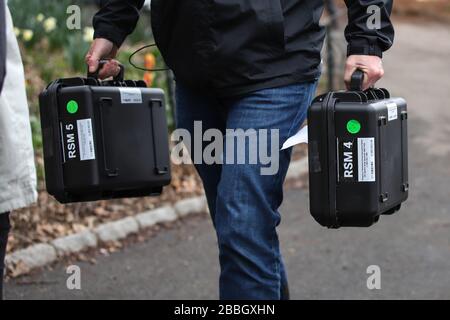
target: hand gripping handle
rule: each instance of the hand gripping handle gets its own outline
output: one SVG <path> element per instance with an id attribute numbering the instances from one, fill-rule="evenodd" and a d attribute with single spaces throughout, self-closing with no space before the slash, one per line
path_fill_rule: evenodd
<path id="1" fill-rule="evenodd" d="M 100 71 L 109 60 L 100 60 L 99 62 L 99 66 L 96 72 L 92 73 L 88 71 L 87 76 L 89 78 L 99 79 L 99 73 Z M 119 63 L 120 70 L 119 74 L 114 77 L 113 80 L 123 82 L 124 80 L 125 67 L 121 64 Z"/>

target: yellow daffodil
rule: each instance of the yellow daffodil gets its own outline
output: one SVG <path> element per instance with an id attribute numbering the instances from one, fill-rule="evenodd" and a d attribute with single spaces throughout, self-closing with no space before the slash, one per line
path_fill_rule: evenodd
<path id="1" fill-rule="evenodd" d="M 94 33 L 94 28 L 90 27 L 86 27 L 85 29 L 84 27 L 84 33 L 83 38 L 85 42 L 91 42 L 93 41 Z"/>
<path id="2" fill-rule="evenodd" d="M 26 29 L 27 30 L 23 30 L 22 35 L 24 41 L 27 42 L 32 40 L 34 35 L 34 32 L 32 30 Z"/>
<path id="3" fill-rule="evenodd" d="M 51 32 L 56 29 L 57 23 L 57 22 L 56 18 L 52 17 L 45 19 L 43 23 L 44 29 L 47 33 Z"/>
<path id="4" fill-rule="evenodd" d="M 45 16 L 41 13 L 36 16 L 36 21 L 41 22 L 43 22 L 45 18 Z"/>

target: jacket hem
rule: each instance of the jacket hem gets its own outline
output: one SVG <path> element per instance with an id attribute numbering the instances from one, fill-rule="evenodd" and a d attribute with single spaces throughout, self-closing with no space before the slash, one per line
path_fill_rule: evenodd
<path id="1" fill-rule="evenodd" d="M 279 77 L 267 80 L 257 83 L 249 85 L 242 86 L 231 88 L 219 89 L 215 89 L 216 95 L 223 98 L 240 96 L 252 93 L 253 92 L 261 90 L 285 86 L 298 83 L 316 81 L 320 78 L 321 73 L 318 71 L 313 74 L 305 76 L 303 73 L 299 74 L 294 74 L 284 77 Z"/>
<path id="2" fill-rule="evenodd" d="M 17 188 L 15 191 L 16 196 L 11 198 L 5 199 L 0 200 L 0 213 L 8 212 L 26 207 L 36 202 L 37 200 L 37 192 L 32 185 L 25 185 Z"/>

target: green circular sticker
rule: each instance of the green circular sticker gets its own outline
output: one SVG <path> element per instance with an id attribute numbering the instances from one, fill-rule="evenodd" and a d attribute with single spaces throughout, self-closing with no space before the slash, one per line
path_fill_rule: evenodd
<path id="1" fill-rule="evenodd" d="M 361 130 L 361 125 L 359 121 L 355 120 L 350 120 L 347 124 L 347 128 L 348 132 L 352 134 L 356 134 L 360 132 Z"/>
<path id="2" fill-rule="evenodd" d="M 73 100 L 72 100 L 68 102 L 66 107 L 68 112 L 71 114 L 75 114 L 78 111 L 79 107 L 77 102 Z"/>

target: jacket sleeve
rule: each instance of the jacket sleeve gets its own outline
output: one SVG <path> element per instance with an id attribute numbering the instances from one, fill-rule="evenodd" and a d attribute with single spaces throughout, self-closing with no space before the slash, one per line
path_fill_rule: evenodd
<path id="1" fill-rule="evenodd" d="M 120 47 L 128 35 L 134 31 L 139 18 L 139 10 L 143 7 L 145 0 L 101 0 L 100 3 L 101 9 L 95 16 L 93 20 L 93 24 L 95 31 L 94 38 L 105 38 L 111 41 L 116 45 Z"/>
<path id="2" fill-rule="evenodd" d="M 356 54 L 361 55 L 373 55 L 382 57 L 383 52 L 387 50 L 392 46 L 394 38 L 394 29 L 390 19 L 393 4 L 393 0 L 345 0 L 348 10 L 348 18 L 349 22 L 345 32 L 348 45 L 347 55 L 352 55 Z"/>

